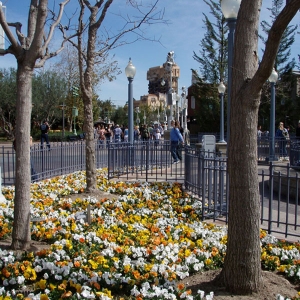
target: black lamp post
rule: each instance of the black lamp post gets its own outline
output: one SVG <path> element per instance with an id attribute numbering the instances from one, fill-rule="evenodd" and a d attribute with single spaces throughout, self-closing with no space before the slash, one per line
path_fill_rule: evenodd
<path id="1" fill-rule="evenodd" d="M 278 79 L 278 74 L 275 70 L 274 67 L 268 81 L 271 83 L 271 99 L 270 118 L 270 134 L 269 139 L 270 137 L 269 143 L 270 141 L 269 148 L 269 161 L 276 161 L 277 159 L 275 156 L 275 104 L 275 85 Z"/>
<path id="2" fill-rule="evenodd" d="M 127 77 L 129 82 L 128 87 L 128 138 L 130 144 L 133 144 L 134 134 L 134 125 L 133 106 L 133 89 L 132 84 L 134 77 L 136 73 L 136 69 L 133 65 L 130 57 L 129 60 L 128 64 L 125 69 L 126 78 Z"/>
<path id="3" fill-rule="evenodd" d="M 227 22 L 229 28 L 228 39 L 228 79 L 227 86 L 228 84 L 227 103 L 227 144 L 229 144 L 230 132 L 230 114 L 231 96 L 232 74 L 233 57 L 234 47 L 234 34 L 236 25 L 237 17 L 241 2 L 241 0 L 222 0 L 221 3 L 221 9 L 224 16 Z"/>
<path id="4" fill-rule="evenodd" d="M 222 81 L 221 81 L 218 87 L 218 91 L 220 95 L 220 138 L 219 143 L 226 143 L 224 139 L 224 95 L 226 88 Z"/>

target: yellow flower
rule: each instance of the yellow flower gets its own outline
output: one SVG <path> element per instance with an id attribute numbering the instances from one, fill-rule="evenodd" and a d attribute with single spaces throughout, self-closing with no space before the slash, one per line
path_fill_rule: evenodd
<path id="1" fill-rule="evenodd" d="M 49 300 L 48 296 L 45 294 L 41 294 L 40 299 L 41 300 Z"/>
<path id="2" fill-rule="evenodd" d="M 42 279 L 36 283 L 36 288 L 44 290 L 46 287 L 47 281 L 43 279 Z"/>
<path id="3" fill-rule="evenodd" d="M 88 260 L 89 264 L 90 264 L 92 269 L 94 269 L 94 270 L 98 268 L 98 263 L 92 260 Z"/>

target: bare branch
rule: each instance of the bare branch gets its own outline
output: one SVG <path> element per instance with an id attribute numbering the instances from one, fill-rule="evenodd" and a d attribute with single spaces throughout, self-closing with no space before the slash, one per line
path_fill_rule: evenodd
<path id="1" fill-rule="evenodd" d="M 48 46 L 53 36 L 54 29 L 57 27 L 61 20 L 64 9 L 64 8 L 66 5 L 70 0 L 65 0 L 64 2 L 60 3 L 60 8 L 59 13 L 57 19 L 54 23 L 51 24 L 50 30 L 48 36 L 48 37 L 43 48 L 49 47 Z"/>
<path id="2" fill-rule="evenodd" d="M 271 73 L 273 66 L 277 53 L 281 38 L 286 28 L 291 21 L 294 17 L 300 8 L 300 0 L 290 0 L 288 4 L 284 8 L 278 16 L 272 26 L 269 32 L 268 39 L 266 43 L 266 46 L 262 60 L 259 66 L 258 70 L 253 78 L 253 86 L 260 82 L 262 86 L 262 84 L 267 80 Z"/>
<path id="3" fill-rule="evenodd" d="M 7 22 L 6 21 L 4 13 L 2 9 L 2 6 L 0 6 L 0 23 L 6 35 L 10 41 L 13 49 L 17 50 L 19 47 L 18 43 L 11 31 Z M 15 27 L 17 27 L 17 24 L 15 24 Z M 9 23 L 12 24 L 9 26 L 13 26 L 13 24 Z"/>
<path id="4" fill-rule="evenodd" d="M 38 13 L 38 0 L 31 0 L 31 2 L 29 12 L 28 22 L 27 37 L 27 42 L 26 49 L 29 47 L 34 36 L 36 28 L 36 25 Z M 44 0 L 41 2 L 46 1 Z"/>

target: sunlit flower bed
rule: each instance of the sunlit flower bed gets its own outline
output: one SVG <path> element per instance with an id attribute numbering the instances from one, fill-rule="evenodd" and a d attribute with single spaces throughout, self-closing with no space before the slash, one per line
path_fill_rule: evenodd
<path id="1" fill-rule="evenodd" d="M 226 250 L 227 228 L 200 222 L 199 217 L 202 208 L 199 200 L 182 191 L 180 184 L 162 183 L 153 184 L 140 182 L 130 183 L 108 181 L 105 170 L 98 170 L 97 185 L 100 190 L 117 194 L 112 201 L 107 198 L 97 199 L 93 198 L 81 199 L 79 195 L 75 202 L 66 196 L 72 193 L 82 193 L 85 189 L 85 173 L 79 172 L 32 184 L 31 189 L 31 217 L 42 221 L 32 223 L 32 240 L 45 241 L 50 245 L 49 249 L 34 253 L 15 254 L 11 251 L 0 250 L 0 299 L 129 299 L 213 299 L 213 292 L 206 295 L 200 290 L 196 296 L 178 282 L 194 273 L 222 267 Z M 262 267 L 267 270 L 277 270 L 295 282 L 300 282 L 300 244 L 289 244 L 278 240 L 262 231 L 261 235 L 262 255 Z M 8 202 L 0 210 L 0 237 L 4 239 L 11 234 L 13 215 L 13 207 L 14 187 L 1 189 Z M 91 214 L 91 222 L 87 222 L 87 213 L 89 206 Z"/>

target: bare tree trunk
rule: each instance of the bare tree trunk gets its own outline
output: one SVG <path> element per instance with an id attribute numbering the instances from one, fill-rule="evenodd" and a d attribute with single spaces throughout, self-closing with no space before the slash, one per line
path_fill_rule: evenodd
<path id="1" fill-rule="evenodd" d="M 91 86 L 88 90 L 86 85 L 85 89 L 85 93 L 83 93 L 84 107 L 84 130 L 86 134 L 85 139 L 86 137 L 86 179 L 87 185 L 86 192 L 89 193 L 93 192 L 96 188 L 96 169 L 95 150 L 94 127 L 93 114 L 92 95 L 92 91 Z M 90 90 L 90 92 L 86 92 Z"/>
<path id="2" fill-rule="evenodd" d="M 228 172 L 230 184 L 229 197 L 229 212 L 227 249 L 222 276 L 228 290 L 236 294 L 250 294 L 257 291 L 260 287 L 261 281 L 260 248 L 259 230 L 260 210 L 257 162 L 257 132 L 258 112 L 260 96 L 260 86 L 253 86 L 250 82 L 258 68 L 257 50 L 258 42 L 257 30 L 259 23 L 259 12 L 261 5 L 261 0 L 241 3 L 238 19 L 244 21 L 237 24 L 235 39 L 232 78 L 230 137 L 228 153 Z"/>
<path id="3" fill-rule="evenodd" d="M 232 77 L 230 137 L 228 153 L 228 171 L 230 183 L 229 198 L 228 238 L 226 255 L 223 269 L 220 276 L 228 290 L 235 294 L 251 294 L 258 291 L 261 287 L 260 237 L 259 239 L 260 228 L 259 224 L 260 218 L 260 205 L 257 164 L 257 135 L 258 111 L 262 87 L 270 75 L 273 67 L 282 34 L 300 6 L 300 0 L 291 0 L 286 8 L 281 12 L 270 31 L 264 55 L 259 67 L 257 55 L 259 16 L 262 0 L 242 0 L 239 12 L 235 36 L 234 57 Z"/>
<path id="4" fill-rule="evenodd" d="M 15 130 L 16 144 L 16 180 L 14 206 L 14 223 L 12 237 L 12 249 L 27 249 L 30 245 L 31 240 L 30 225 L 30 191 L 31 177 L 27 174 L 30 174 L 30 132 L 31 110 L 32 79 L 33 69 L 18 63 L 17 78 L 18 87 L 17 94 L 16 117 L 17 121 Z"/>

